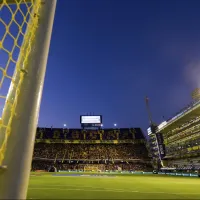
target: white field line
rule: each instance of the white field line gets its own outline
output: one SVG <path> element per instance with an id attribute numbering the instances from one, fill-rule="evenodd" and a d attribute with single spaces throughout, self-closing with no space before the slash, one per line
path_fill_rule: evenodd
<path id="1" fill-rule="evenodd" d="M 48 188 L 44 187 L 46 188 L 28 188 L 32 190 L 32 189 L 35 190 L 60 190 L 71 191 L 69 190 L 74 191 L 86 191 L 93 192 L 91 191 L 98 192 L 123 192 L 121 193 L 127 192 L 127 191 L 121 190 L 110 190 L 104 189 L 106 190 L 100 189 L 79 189 L 81 188 L 77 189 L 73 188 L 72 189 L 66 188 L 54 188 L 50 187 L 52 188 Z M 130 192 L 139 192 L 137 191 L 129 191 Z"/>
<path id="2" fill-rule="evenodd" d="M 92 176 L 88 175 L 87 177 L 87 175 L 73 176 L 61 176 L 63 175 L 59 176 L 60 175 L 56 176 L 52 176 L 52 177 L 57 178 L 118 178 L 118 176 Z"/>
<path id="3" fill-rule="evenodd" d="M 50 188 L 52 186 L 58 188 L 56 187 L 66 187 L 81 188 L 86 188 L 97 189 L 104 190 L 104 188 L 102 187 L 97 187 L 89 186 L 85 186 L 79 185 L 81 186 L 75 185 L 49 185 Z M 123 191 L 127 191 L 123 189 L 109 188 L 105 188 L 108 190 L 112 190 Z M 61 188 L 63 189 L 65 188 Z"/>
<path id="4" fill-rule="evenodd" d="M 200 195 L 200 193 L 175 193 L 159 192 L 146 192 L 140 191 L 142 192 L 138 191 L 124 190 L 113 189 L 109 188 L 111 189 L 89 189 L 73 188 L 72 189 L 66 188 L 50 187 L 46 187 L 40 188 L 42 187 L 38 188 L 31 187 L 28 189 L 33 190 L 57 190 L 74 191 L 86 191 L 93 192 L 91 191 L 98 192 L 115 192 L 126 193 L 124 192 L 133 193 L 150 194 L 163 194 L 180 195 Z"/>

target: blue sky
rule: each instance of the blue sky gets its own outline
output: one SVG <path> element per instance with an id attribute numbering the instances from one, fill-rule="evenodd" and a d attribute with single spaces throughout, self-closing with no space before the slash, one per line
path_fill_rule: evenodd
<path id="1" fill-rule="evenodd" d="M 48 126 L 61 127 L 65 123 L 71 128 L 80 127 L 79 116 L 90 112 L 103 115 L 103 122 L 105 127 L 112 127 L 115 122 L 120 127 L 141 127 L 144 131 L 148 126 L 148 121 L 144 98 L 148 94 L 154 121 L 160 123 L 165 115 L 166 119 L 172 116 L 191 101 L 190 93 L 194 88 L 199 87 L 198 77 L 199 73 L 200 31 L 199 21 L 200 17 L 200 1 L 195 0 L 101 0 L 58 0 L 49 56 L 46 76 L 39 121 L 39 126 Z"/>

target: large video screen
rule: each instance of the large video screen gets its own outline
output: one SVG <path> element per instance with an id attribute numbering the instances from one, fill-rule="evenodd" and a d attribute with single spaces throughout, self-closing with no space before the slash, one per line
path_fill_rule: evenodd
<path id="1" fill-rule="evenodd" d="M 102 117 L 100 116 L 81 116 L 81 124 L 101 124 L 102 122 Z"/>

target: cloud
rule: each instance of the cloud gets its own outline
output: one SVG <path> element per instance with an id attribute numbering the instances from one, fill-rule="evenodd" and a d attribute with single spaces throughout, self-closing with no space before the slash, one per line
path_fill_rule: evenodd
<path id="1" fill-rule="evenodd" d="M 200 60 L 198 61 L 192 61 L 188 64 L 185 67 L 185 71 L 184 75 L 186 79 L 186 80 L 192 87 L 196 88 L 200 88 Z"/>

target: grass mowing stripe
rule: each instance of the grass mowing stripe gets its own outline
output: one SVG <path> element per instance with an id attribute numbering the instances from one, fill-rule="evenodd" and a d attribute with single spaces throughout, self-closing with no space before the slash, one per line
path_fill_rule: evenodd
<path id="1" fill-rule="evenodd" d="M 97 192 L 139 192 L 137 191 L 126 191 L 120 190 L 122 191 L 118 190 L 110 190 L 104 189 L 106 190 L 98 189 L 100 190 L 94 189 L 95 190 L 89 189 L 91 190 L 85 189 L 79 189 L 81 188 L 77 189 L 73 188 L 72 189 L 66 188 L 54 188 L 50 187 L 50 188 L 45 187 L 43 188 L 30 188 L 28 189 L 43 190 L 53 190 L 51 189 L 56 190 L 64 190 L 68 191 L 66 190 L 78 191 L 82 191 Z"/>
<path id="2" fill-rule="evenodd" d="M 81 188 L 86 188 L 99 189 L 104 190 L 105 188 L 103 187 L 98 187 L 88 186 L 84 186 L 80 185 L 82 186 L 74 185 L 62 185 L 58 184 L 60 185 L 48 185 L 48 187 L 52 187 L 50 186 L 57 187 L 66 187 Z M 123 189 L 110 188 L 106 188 L 107 190 L 113 190 L 122 191 L 126 191 Z"/>
<path id="3" fill-rule="evenodd" d="M 98 199 L 163 199 L 186 199 L 184 200 L 193 199 L 200 199 L 200 179 L 193 179 L 181 177 L 182 178 L 177 178 L 153 176 L 149 177 L 139 176 L 119 176 L 114 179 L 107 179 L 102 178 L 96 179 L 90 179 L 84 176 L 81 178 L 77 177 L 73 178 L 67 177 L 65 179 L 61 178 L 53 178 L 52 175 L 44 175 L 46 176 L 35 177 L 31 177 L 29 187 L 28 194 L 27 198 L 42 199 Z"/>
<path id="4" fill-rule="evenodd" d="M 68 191 L 66 190 L 82 191 L 88 191 L 92 192 L 92 191 L 96 192 L 94 191 L 105 192 L 122 192 L 137 193 L 152 194 L 163 194 L 178 195 L 200 195 L 200 193 L 175 193 L 159 192 L 150 192 L 140 191 L 142 192 L 138 191 L 124 190 L 108 189 L 93 189 L 87 190 L 89 189 L 74 188 L 68 189 L 70 188 L 65 188 L 51 187 L 35 188 L 30 187 L 29 189 L 41 190 L 45 189 L 43 190 L 52 190 L 50 189 L 57 190 L 64 190 Z"/>

